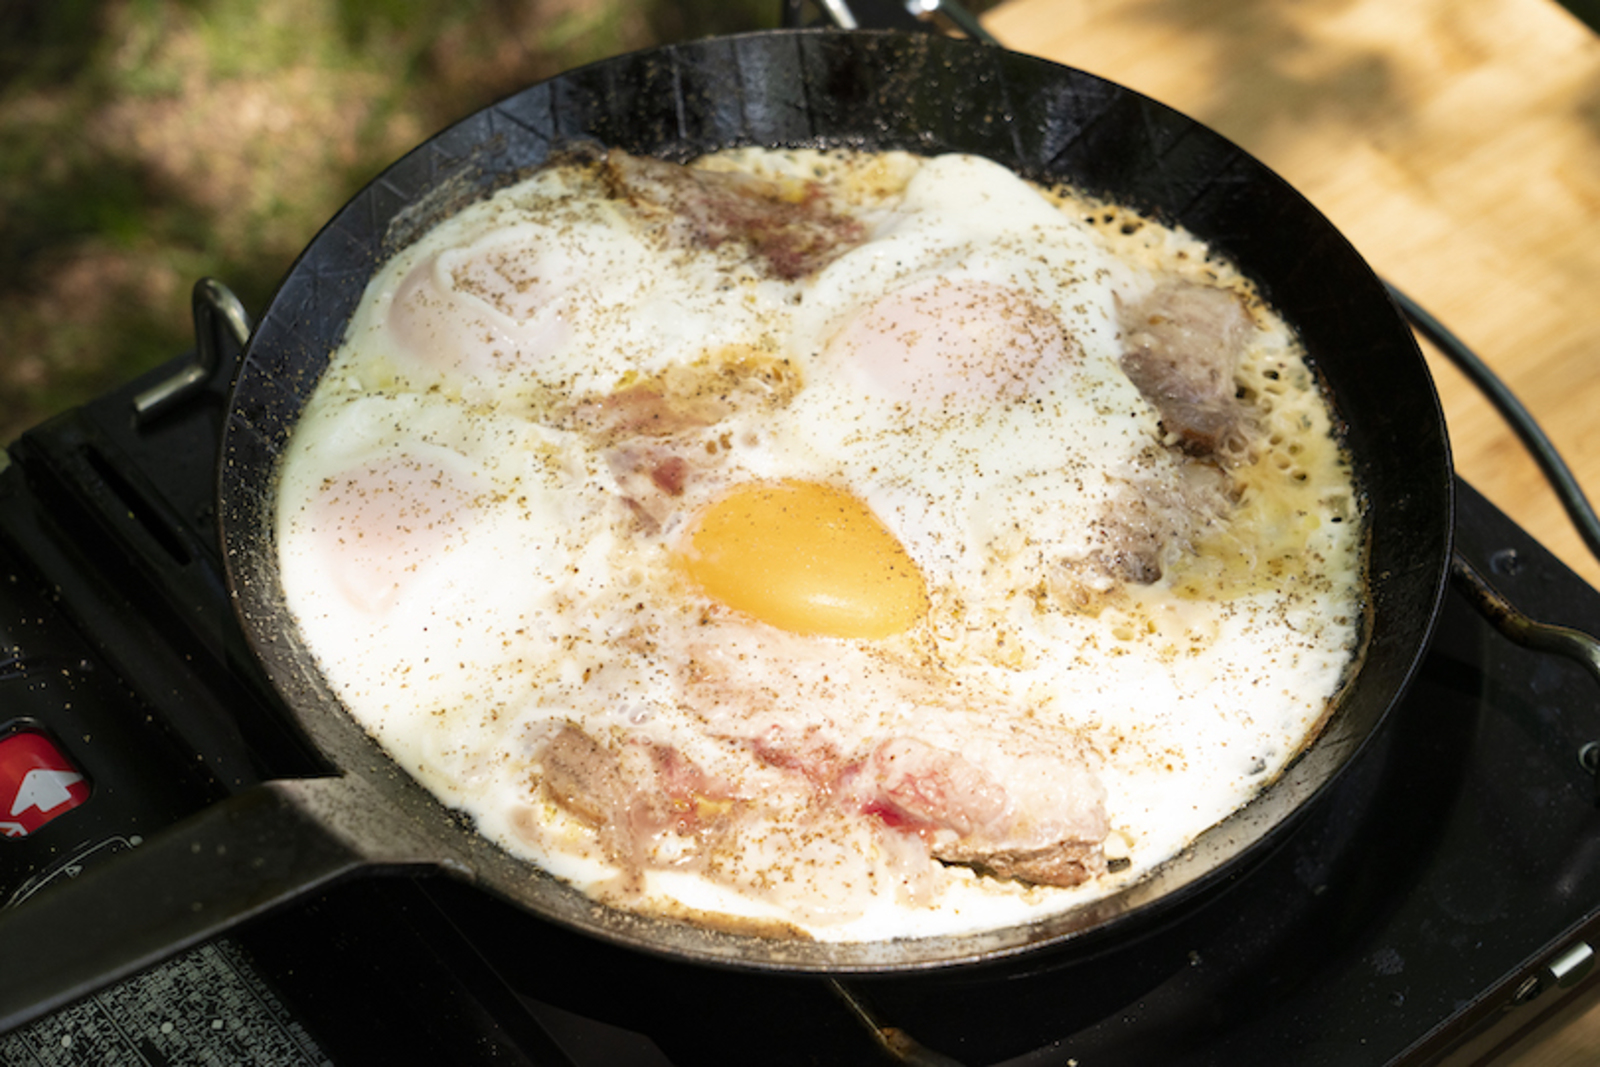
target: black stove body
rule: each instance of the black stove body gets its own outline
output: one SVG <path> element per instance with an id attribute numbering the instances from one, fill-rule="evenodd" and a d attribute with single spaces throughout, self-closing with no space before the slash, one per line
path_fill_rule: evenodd
<path id="1" fill-rule="evenodd" d="M 1261 1062 L 1334 1065 L 1492 1062 L 1553 1030 L 1596 999 L 1590 946 L 1600 944 L 1600 811 L 1581 751 L 1600 734 L 1600 691 L 1578 665 L 1511 645 L 1452 593 L 1421 674 L 1359 761 L 1307 810 L 1282 845 L 1140 933 L 1039 954 L 1027 967 L 845 981 L 716 970 L 633 953 L 554 927 L 448 878 L 370 877 L 349 881 L 1 1037 L 0 1063 L 298 1064 L 400 1062 L 528 1064 L 915 1063 L 1111 1064 Z M 231 614 L 214 529 L 215 460 L 230 368 L 223 366 L 183 405 L 141 425 L 132 398 L 184 368 L 178 362 L 22 435 L 0 470 L 0 783 L 7 747 L 42 746 L 61 761 L 0 812 L 0 906 L 12 906 L 222 797 L 267 779 L 322 771 L 253 664 Z M 1527 613 L 1546 621 L 1600 632 L 1600 597 L 1464 483 L 1458 485 L 1457 547 Z"/>

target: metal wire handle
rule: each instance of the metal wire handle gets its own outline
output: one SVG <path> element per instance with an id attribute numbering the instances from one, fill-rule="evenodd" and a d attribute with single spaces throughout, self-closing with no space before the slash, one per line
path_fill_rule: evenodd
<path id="1" fill-rule="evenodd" d="M 1385 282 L 1387 291 L 1416 331 L 1432 343 L 1478 388 L 1511 426 L 1540 467 L 1591 553 L 1600 559 L 1600 517 L 1550 439 L 1504 382 L 1458 337 L 1397 287 Z M 1451 576 L 1454 586 L 1502 636 L 1524 648 L 1561 655 L 1581 665 L 1600 685 L 1600 639 L 1580 630 L 1539 622 L 1521 611 L 1457 551 L 1452 553 Z M 1578 751 L 1579 764 L 1595 776 L 1595 804 L 1600 803 L 1600 742 L 1590 741 Z"/>
<path id="2" fill-rule="evenodd" d="M 222 347 L 225 340 L 230 340 L 241 349 L 246 345 L 253 328 L 250 318 L 239 298 L 226 286 L 213 278 L 201 278 L 193 288 L 191 300 L 196 346 L 193 360 L 173 375 L 139 394 L 134 398 L 134 418 L 137 425 L 145 425 L 171 410 L 208 385 L 222 361 Z"/>
<path id="3" fill-rule="evenodd" d="M 880 28 L 911 28 L 927 17 L 942 17 L 968 38 L 988 45 L 999 46 L 998 40 L 986 30 L 975 16 L 955 0 L 854 0 L 814 0 L 822 17 L 837 28 L 848 30 L 869 26 Z M 781 24 L 786 28 L 799 28 L 803 22 L 802 13 L 805 0 L 784 0 Z"/>
<path id="4" fill-rule="evenodd" d="M 1600 519 L 1575 477 L 1541 427 L 1511 391 L 1469 347 L 1440 322 L 1397 287 L 1385 283 L 1389 293 L 1416 330 L 1443 353 L 1493 405 L 1521 440 L 1545 475 L 1590 552 L 1600 560 Z"/>

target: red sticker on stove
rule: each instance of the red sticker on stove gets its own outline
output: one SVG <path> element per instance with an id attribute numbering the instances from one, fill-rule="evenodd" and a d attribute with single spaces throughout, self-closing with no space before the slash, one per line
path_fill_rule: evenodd
<path id="1" fill-rule="evenodd" d="M 0 838 L 24 838 L 49 822 L 82 804 L 90 795 L 89 783 L 71 762 L 44 734 L 34 731 L 21 731 L 0 738 Z"/>

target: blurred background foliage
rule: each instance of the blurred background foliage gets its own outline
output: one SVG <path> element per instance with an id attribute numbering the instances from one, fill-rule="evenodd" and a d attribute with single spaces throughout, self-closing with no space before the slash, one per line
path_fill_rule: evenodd
<path id="1" fill-rule="evenodd" d="M 666 41 L 776 26 L 781 15 L 778 0 L 0 0 L 0 445 L 40 420 L 184 351 L 190 344 L 189 293 L 196 278 L 214 275 L 235 290 L 253 314 L 259 313 L 298 252 L 343 202 L 385 166 L 440 128 L 532 82 L 581 63 Z"/>

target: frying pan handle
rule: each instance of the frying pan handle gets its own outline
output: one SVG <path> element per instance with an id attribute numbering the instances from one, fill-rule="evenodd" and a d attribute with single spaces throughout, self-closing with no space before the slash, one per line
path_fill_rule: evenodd
<path id="1" fill-rule="evenodd" d="M 1578 630 L 1539 622 L 1523 613 L 1502 594 L 1495 590 L 1476 568 L 1456 551 L 1451 560 L 1451 576 L 1458 589 L 1467 595 L 1479 612 L 1504 636 L 1515 643 L 1535 650 L 1555 653 L 1568 657 L 1583 666 L 1596 681 L 1600 684 L 1600 639 Z"/>
<path id="2" fill-rule="evenodd" d="M 207 808 L 140 845 L 0 913 L 0 1034 L 215 936 L 240 923 L 364 869 L 393 871 L 432 865 L 456 867 L 420 829 L 378 802 L 371 786 L 356 776 L 267 782 Z"/>
<path id="3" fill-rule="evenodd" d="M 1000 43 L 956 0 L 818 0 L 817 5 L 823 21 L 839 29 L 859 29 L 924 30 L 934 33 L 937 28 L 918 19 L 919 15 L 941 15 L 969 38 L 991 45 Z M 786 28 L 802 28 L 804 0 L 783 0 L 781 24 Z"/>
<path id="4" fill-rule="evenodd" d="M 160 382 L 134 397 L 134 415 L 137 423 L 145 424 L 177 406 L 211 382 L 222 363 L 224 337 L 231 340 L 236 349 L 242 351 L 248 342 L 252 329 L 250 318 L 239 298 L 222 283 L 210 278 L 202 278 L 193 288 L 191 302 L 197 346 L 192 361 L 171 377 Z"/>
<path id="5" fill-rule="evenodd" d="M 1457 589 L 1467 596 L 1477 610 L 1503 636 L 1522 647 L 1562 655 L 1584 667 L 1596 682 L 1600 684 L 1600 639 L 1580 630 L 1539 622 L 1526 615 L 1492 585 L 1460 552 L 1452 552 L 1451 577 Z M 1591 742 L 1580 751 L 1580 761 L 1592 774 L 1597 770 L 1592 759 L 1597 743 Z M 1600 807 L 1600 775 L 1596 776 L 1595 804 Z"/>

